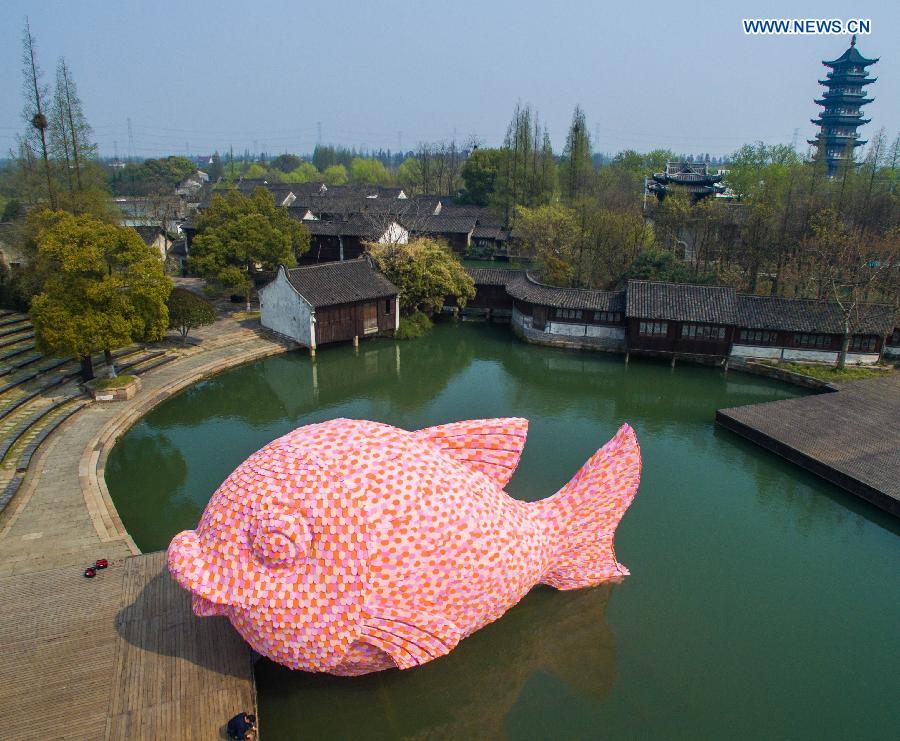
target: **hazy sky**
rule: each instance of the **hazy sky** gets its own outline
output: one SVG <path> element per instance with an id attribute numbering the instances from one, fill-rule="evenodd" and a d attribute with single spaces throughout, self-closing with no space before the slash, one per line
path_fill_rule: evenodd
<path id="1" fill-rule="evenodd" d="M 649 0 L 535 2 L 500 0 L 323 2 L 240 0 L 70 1 L 1 0 L 0 11 L 0 148 L 5 154 L 21 127 L 21 30 L 28 14 L 47 82 L 51 84 L 57 57 L 66 56 L 103 154 L 129 154 L 128 119 L 132 122 L 134 155 L 205 153 L 234 146 L 235 151 L 307 152 L 316 144 L 319 121 L 323 142 L 378 148 L 413 148 L 418 142 L 477 136 L 487 145 L 500 143 L 516 102 L 532 103 L 548 126 L 556 149 L 561 149 L 574 105 L 585 109 L 596 151 L 668 147 L 678 152 L 726 154 L 749 140 L 790 143 L 795 134 L 801 144 L 815 132 L 809 120 L 817 114 L 818 79 L 826 73 L 819 60 L 838 57 L 848 46 L 849 36 L 746 36 L 741 18 L 870 18 L 873 32 L 857 41 L 863 55 L 882 58 L 872 71 L 880 79 L 869 89 L 876 99 L 864 112 L 873 122 L 861 130 L 869 137 L 883 126 L 892 139 L 900 129 L 900 3 L 893 1 L 693 3 Z"/>

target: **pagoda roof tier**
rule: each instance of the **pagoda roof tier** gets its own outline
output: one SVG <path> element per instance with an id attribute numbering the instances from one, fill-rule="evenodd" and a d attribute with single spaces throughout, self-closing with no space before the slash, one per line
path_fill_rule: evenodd
<path id="1" fill-rule="evenodd" d="M 850 96 L 836 95 L 837 96 L 826 97 L 819 99 L 815 99 L 815 103 L 822 106 L 845 105 L 864 106 L 874 101 L 874 98 L 865 98 L 861 99 L 854 96 Z"/>
<path id="2" fill-rule="evenodd" d="M 871 59 L 863 57 L 856 47 L 856 36 L 853 35 L 850 46 L 841 56 L 834 60 L 829 61 L 823 60 L 822 64 L 833 68 L 848 65 L 859 65 L 866 66 L 874 64 L 878 62 L 878 58 Z"/>
<path id="3" fill-rule="evenodd" d="M 848 117 L 832 117 L 824 118 L 820 116 L 818 119 L 810 119 L 811 123 L 818 126 L 826 125 L 827 126 L 838 126 L 842 125 L 859 126 L 869 123 L 872 119 L 867 119 Z"/>
<path id="4" fill-rule="evenodd" d="M 845 119 L 849 122 L 860 122 L 863 114 L 861 110 L 857 110 L 851 113 L 841 113 L 828 107 L 827 107 L 819 113 L 820 117 L 826 118 L 833 123 L 838 119 Z"/>
<path id="5" fill-rule="evenodd" d="M 835 145 L 845 148 L 848 143 L 852 143 L 853 148 L 866 144 L 869 140 L 862 140 L 847 136 L 824 135 L 819 132 L 814 140 L 807 140 L 807 143 L 814 146 L 819 146 L 824 143 L 826 146 Z"/>
<path id="6" fill-rule="evenodd" d="M 835 77 L 829 77 L 831 76 L 818 80 L 819 84 L 829 88 L 839 86 L 844 86 L 850 84 L 862 86 L 873 83 L 879 78 L 875 77 L 869 77 L 865 76 L 861 78 L 857 78 L 849 76 Z"/>
<path id="7" fill-rule="evenodd" d="M 682 185 L 695 184 L 708 184 L 717 183 L 724 178 L 724 174 L 674 173 L 676 174 L 658 173 L 654 173 L 652 176 L 655 181 L 662 184 L 671 183 Z"/>

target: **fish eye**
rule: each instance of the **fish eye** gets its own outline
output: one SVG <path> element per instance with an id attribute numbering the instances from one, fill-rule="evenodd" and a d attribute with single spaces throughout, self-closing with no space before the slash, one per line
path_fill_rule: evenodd
<path id="1" fill-rule="evenodd" d="M 309 533 L 303 519 L 297 516 L 288 514 L 262 516 L 259 520 L 251 536 L 252 551 L 257 560 L 267 566 L 286 566 L 305 557 L 309 543 Z"/>

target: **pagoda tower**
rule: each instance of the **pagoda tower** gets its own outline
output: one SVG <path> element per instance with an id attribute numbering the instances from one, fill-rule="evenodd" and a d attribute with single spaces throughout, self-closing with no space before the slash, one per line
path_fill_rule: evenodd
<path id="1" fill-rule="evenodd" d="M 861 106 L 870 103 L 875 99 L 865 97 L 864 87 L 878 79 L 867 76 L 866 68 L 880 60 L 864 58 L 856 47 L 856 35 L 853 35 L 849 48 L 837 59 L 830 61 L 823 60 L 822 64 L 831 69 L 824 80 L 817 81 L 826 88 L 823 97 L 814 101 L 825 108 L 817 119 L 811 119 L 812 123 L 821 128 L 814 139 L 807 142 L 817 148 L 816 158 L 825 157 L 829 177 L 835 174 L 844 160 L 852 157 L 853 149 L 868 142 L 858 139 L 857 128 L 871 120 L 862 118 Z"/>

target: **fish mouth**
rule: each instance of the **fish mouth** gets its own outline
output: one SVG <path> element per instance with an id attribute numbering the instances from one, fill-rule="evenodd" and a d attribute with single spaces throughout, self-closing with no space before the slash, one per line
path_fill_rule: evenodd
<path id="1" fill-rule="evenodd" d="M 199 616 L 226 615 L 232 604 L 226 591 L 227 583 L 225 570 L 214 555 L 204 553 L 195 530 L 188 530 L 180 533 L 174 537 L 167 551 L 167 563 L 169 572 L 178 584 L 192 594 L 192 611 Z"/>

